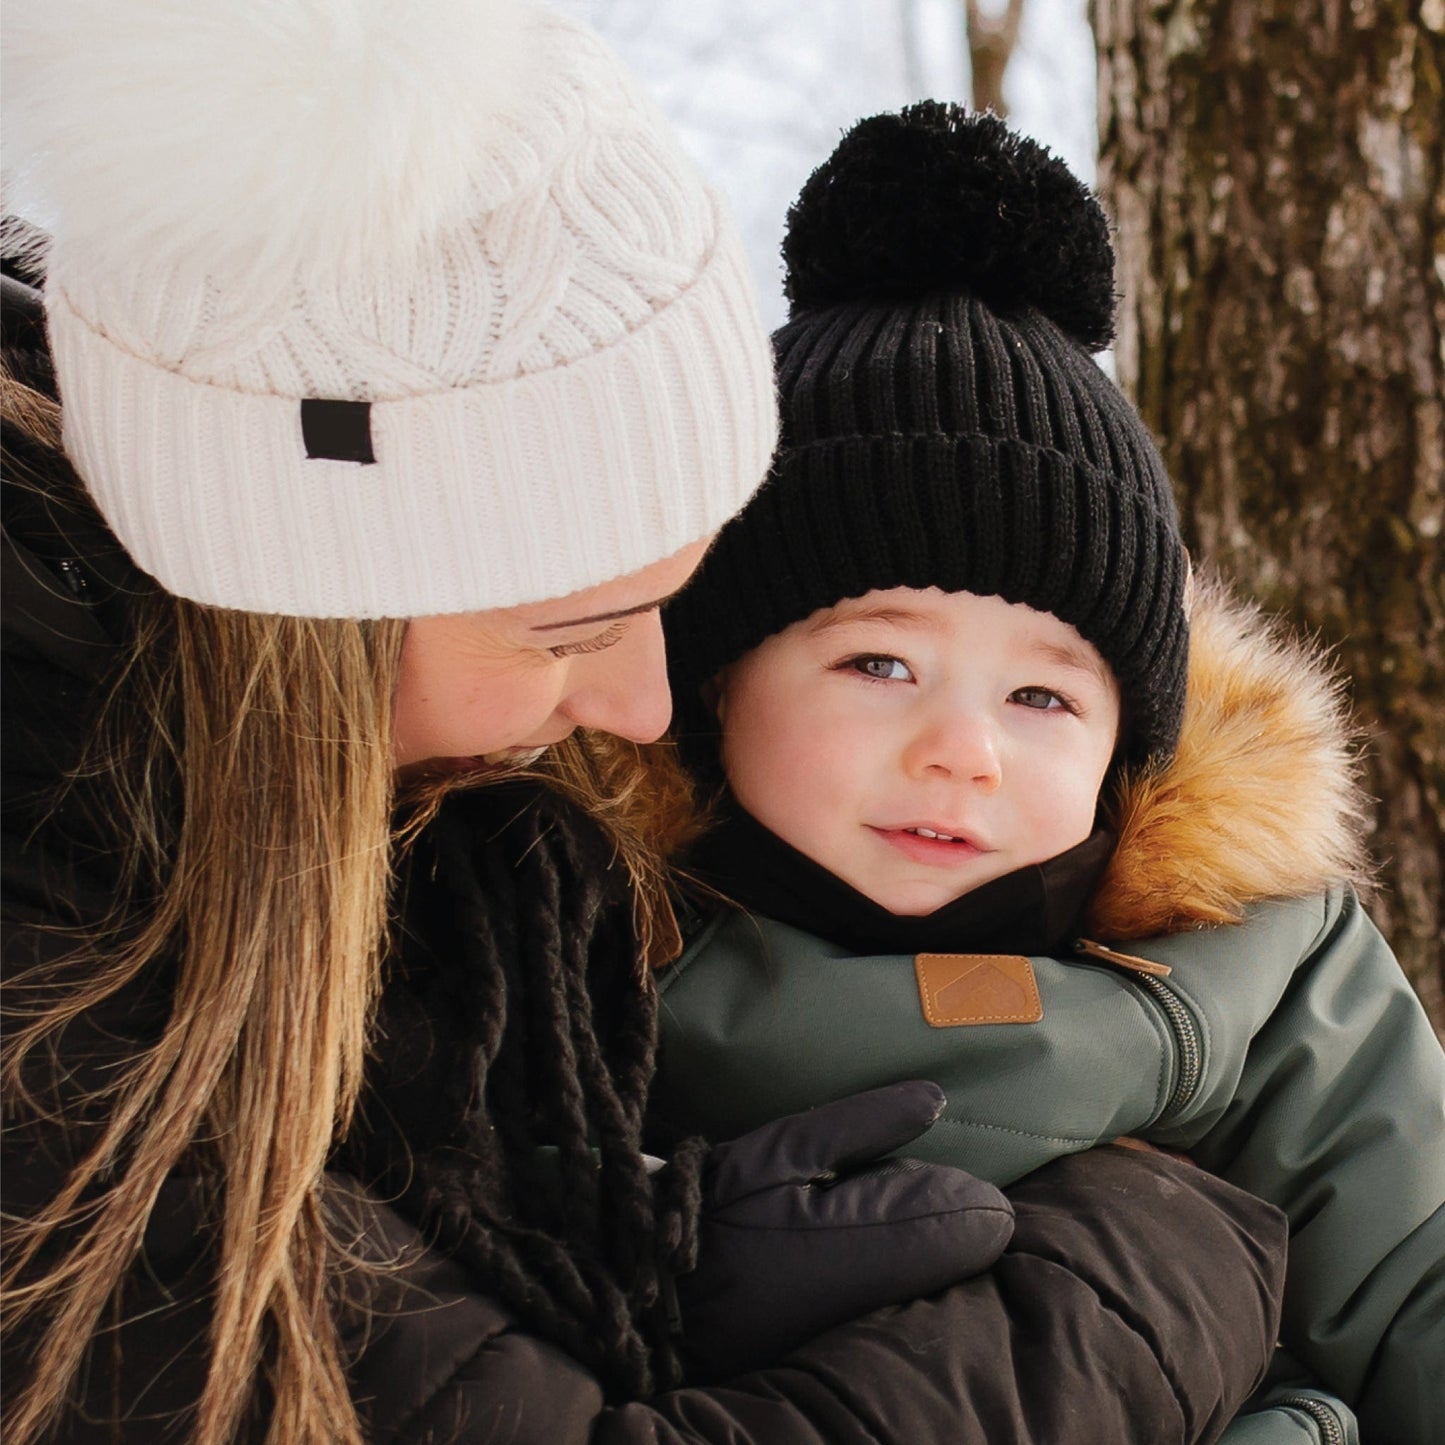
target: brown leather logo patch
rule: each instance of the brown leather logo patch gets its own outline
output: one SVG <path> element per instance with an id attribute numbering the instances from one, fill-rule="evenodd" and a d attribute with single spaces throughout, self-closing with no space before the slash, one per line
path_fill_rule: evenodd
<path id="1" fill-rule="evenodd" d="M 998 1023 L 1035 1023 L 1043 1018 L 1043 1008 L 1031 964 L 1026 957 L 1015 955 L 993 955 L 922 953 L 914 958 L 923 1014 L 931 1026 L 940 1027 Z"/>

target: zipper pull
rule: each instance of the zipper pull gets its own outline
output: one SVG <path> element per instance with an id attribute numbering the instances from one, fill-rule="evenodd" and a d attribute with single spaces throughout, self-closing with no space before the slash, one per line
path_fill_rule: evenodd
<path id="1" fill-rule="evenodd" d="M 1075 941 L 1074 947 L 1076 952 L 1093 956 L 1135 972 L 1161 978 L 1169 976 L 1173 970 L 1170 966 L 1114 950 L 1091 940 L 1080 938 Z"/>

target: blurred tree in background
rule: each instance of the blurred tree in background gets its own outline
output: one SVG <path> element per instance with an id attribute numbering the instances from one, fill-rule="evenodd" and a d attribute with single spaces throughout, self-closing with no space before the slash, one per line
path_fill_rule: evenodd
<path id="1" fill-rule="evenodd" d="M 1383 887 L 1371 907 L 1437 1024 L 1445 1030 L 1445 587 L 1441 571 L 1445 443 L 1445 0 L 1094 0 L 1101 119 L 1100 192 L 1117 223 L 1122 307 L 1116 372 L 1160 440 L 1176 483 L 1189 547 L 1262 601 L 1335 647 L 1368 738 L 1365 782 L 1378 803 L 1373 844 Z"/>
<path id="2" fill-rule="evenodd" d="M 1018 42 L 1024 9 L 1024 0 L 1008 0 L 1001 12 L 990 10 L 979 0 L 965 0 L 966 30 L 969 49 L 974 109 L 991 110 L 1002 117 L 1010 114 L 1004 93 L 1004 74 Z"/>

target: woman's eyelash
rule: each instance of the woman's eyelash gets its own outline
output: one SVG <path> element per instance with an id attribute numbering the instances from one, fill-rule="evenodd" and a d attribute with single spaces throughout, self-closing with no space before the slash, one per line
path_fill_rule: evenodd
<path id="1" fill-rule="evenodd" d="M 548 649 L 554 657 L 564 657 L 601 651 L 620 641 L 627 629 L 627 621 L 619 621 L 595 636 L 584 641 L 553 646 Z"/>

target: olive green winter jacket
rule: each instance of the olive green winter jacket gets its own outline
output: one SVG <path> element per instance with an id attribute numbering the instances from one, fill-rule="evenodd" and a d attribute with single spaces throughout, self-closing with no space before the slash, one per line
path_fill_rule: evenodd
<path id="1" fill-rule="evenodd" d="M 1363 1439 L 1366 1445 L 1438 1445 L 1445 1437 L 1445 1054 L 1395 959 L 1353 892 L 1360 816 L 1337 694 L 1319 661 L 1214 589 L 1203 591 L 1195 609 L 1187 718 L 1178 758 L 1165 774 L 1130 785 L 1115 818 L 1120 841 L 1086 916 L 1092 943 L 1065 957 L 857 955 L 796 928 L 729 908 L 715 913 L 663 976 L 662 1064 L 657 1094 L 677 1124 L 727 1138 L 769 1118 L 898 1078 L 932 1078 L 946 1089 L 948 1108 L 919 1151 L 1005 1185 L 1053 1158 L 1126 1134 L 1189 1153 L 1200 1165 L 1283 1207 L 1293 1227 L 1277 1379 L 1224 1437 L 1232 1445 Z"/>

